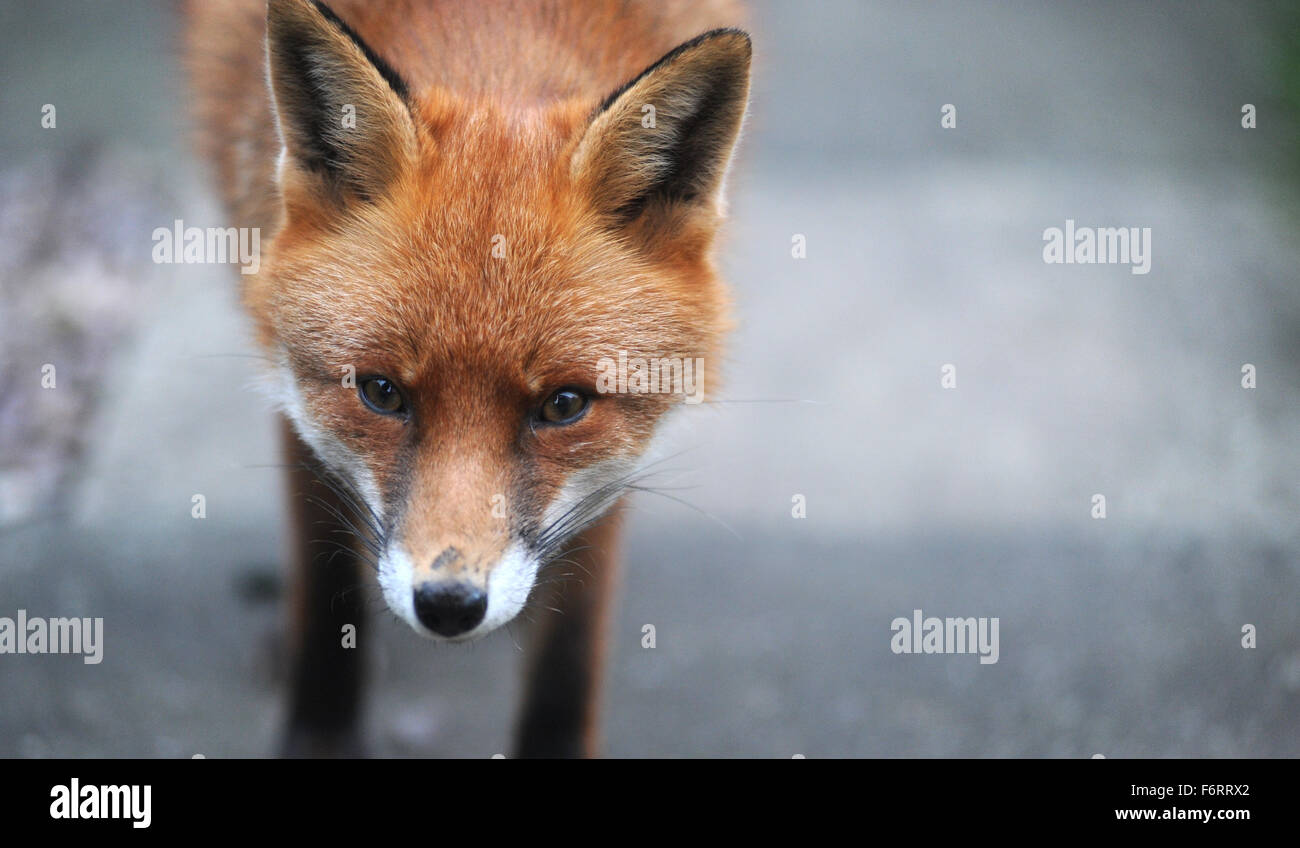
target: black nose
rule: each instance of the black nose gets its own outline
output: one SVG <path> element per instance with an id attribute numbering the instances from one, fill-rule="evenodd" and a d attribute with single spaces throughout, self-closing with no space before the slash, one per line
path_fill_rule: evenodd
<path id="1" fill-rule="evenodd" d="M 454 637 L 471 631 L 484 620 L 487 607 L 487 596 L 485 592 L 470 584 L 462 582 L 423 583 L 414 590 L 414 607 L 417 617 L 426 628 L 443 637 Z"/>

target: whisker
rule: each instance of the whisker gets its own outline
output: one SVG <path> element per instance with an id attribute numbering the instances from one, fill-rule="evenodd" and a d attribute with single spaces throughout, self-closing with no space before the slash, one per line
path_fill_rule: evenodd
<path id="1" fill-rule="evenodd" d="M 376 555 L 381 555 L 383 550 L 379 543 L 368 534 L 362 532 L 349 518 L 333 505 L 315 496 L 308 496 L 307 501 L 323 509 L 338 521 L 344 528 L 353 532 L 356 538 Z"/>
<path id="2" fill-rule="evenodd" d="M 724 521 L 711 513 L 683 499 L 670 494 L 665 490 L 654 487 L 645 487 L 637 485 L 633 485 L 628 488 L 634 491 L 656 494 L 687 507 L 717 523 L 729 532 L 739 541 L 743 541 L 743 537 Z"/>

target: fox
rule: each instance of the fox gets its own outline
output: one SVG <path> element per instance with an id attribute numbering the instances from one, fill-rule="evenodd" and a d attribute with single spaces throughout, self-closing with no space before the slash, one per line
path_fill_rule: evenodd
<path id="1" fill-rule="evenodd" d="M 339 634 L 368 632 L 363 586 L 368 567 L 390 612 L 421 636 L 445 643 L 468 643 L 520 618 L 528 622 L 523 692 L 513 736 L 515 757 L 587 757 L 601 755 L 600 703 L 613 596 L 619 583 L 621 514 L 666 420 L 688 400 L 674 379 L 652 392 L 637 380 L 601 381 L 602 363 L 650 358 L 714 364 L 732 325 L 730 296 L 714 253 L 727 214 L 726 181 L 749 105 L 751 39 L 732 0 L 428 0 L 190 0 L 183 7 L 183 50 L 200 156 L 211 164 L 224 208 L 236 224 L 262 232 L 260 266 L 242 279 L 240 296 L 281 424 L 292 553 L 287 587 L 288 708 L 279 743 L 287 756 L 362 756 L 363 660 Z"/>

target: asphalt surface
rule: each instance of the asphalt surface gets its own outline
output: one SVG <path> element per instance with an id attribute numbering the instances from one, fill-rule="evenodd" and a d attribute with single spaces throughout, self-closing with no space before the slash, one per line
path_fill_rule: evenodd
<path id="1" fill-rule="evenodd" d="M 1273 22 L 1264 8 L 1212 3 L 1005 4 L 763 3 L 755 12 L 757 74 L 723 263 L 734 285 L 740 325 L 728 358 L 724 402 L 690 410 L 665 478 L 692 507 L 647 495 L 633 503 L 607 692 L 606 745 L 611 756 L 1295 756 L 1300 754 L 1300 368 L 1293 118 L 1281 103 Z M 283 698 L 278 599 L 282 501 L 272 419 L 252 386 L 255 368 L 227 268 L 149 265 L 149 231 L 140 232 L 140 329 L 105 365 L 91 435 L 56 510 L 0 533 L 0 613 L 103 616 L 106 658 L 0 656 L 0 756 L 260 756 L 273 751 Z M 7 109 L 59 102 L 61 128 L 55 136 L 21 122 L 0 122 L 7 167 L 96 146 L 159 187 L 145 217 L 221 220 L 203 178 L 186 157 L 180 79 L 166 47 L 173 22 L 144 3 L 109 12 L 89 2 L 0 11 Z M 371 590 L 375 620 L 367 736 L 376 754 L 484 757 L 508 751 L 520 656 L 510 631 L 465 648 L 432 646 L 395 621 Z M 1065 223 L 1152 228 L 1153 268 L 1044 265 L 1042 231 Z M 1000 619 L 1000 659 L 892 653 L 890 622 L 913 613 Z M 1241 129 L 1240 104 L 1257 104 L 1259 128 Z M 940 129 L 940 107 L 957 106 L 957 129 Z M 207 519 L 190 518 L 192 494 L 206 495 Z M 1257 367 L 1258 388 L 1241 388 L 1242 364 Z M 792 235 L 807 236 L 807 258 L 790 257 Z M 940 388 L 942 365 L 956 366 L 957 388 Z M 1095 493 L 1107 497 L 1106 519 L 1090 517 Z M 642 625 L 656 626 L 656 648 L 641 648 Z M 793 495 L 806 496 L 807 518 L 791 517 Z M 1242 626 L 1257 628 L 1257 648 L 1242 648 Z"/>

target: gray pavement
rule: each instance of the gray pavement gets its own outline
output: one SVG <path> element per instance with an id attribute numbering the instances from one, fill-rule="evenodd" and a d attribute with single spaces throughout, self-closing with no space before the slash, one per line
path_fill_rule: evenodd
<path id="1" fill-rule="evenodd" d="M 755 8 L 757 72 L 752 115 L 732 186 L 732 225 L 724 255 L 741 322 L 728 358 L 724 402 L 688 411 L 669 476 L 698 511 L 648 495 L 634 502 L 608 688 L 607 747 L 613 756 L 1300 756 L 1300 371 L 1295 119 L 1281 99 L 1271 6 L 1210 3 L 768 3 Z M 283 540 L 273 421 L 252 385 L 255 369 L 228 269 L 148 264 L 148 232 L 142 232 L 138 331 L 103 366 L 99 404 L 57 510 L 0 532 L 0 612 L 105 617 L 105 662 L 88 667 L 74 657 L 0 657 L 0 756 L 262 756 L 272 751 L 281 702 L 276 583 Z M 95 146 L 121 158 L 121 172 L 161 184 L 146 217 L 220 220 L 204 181 L 186 158 L 178 75 L 164 45 L 174 23 L 142 2 L 110 15 L 91 2 L 0 9 L 6 110 L 59 99 L 62 130 L 52 137 L 15 120 L 0 122 L 6 168 Z M 486 756 L 508 751 L 519 654 L 508 631 L 466 648 L 432 646 L 392 619 L 372 590 L 376 621 L 368 734 L 378 754 Z M 1041 232 L 1069 218 L 1086 225 L 1151 227 L 1153 270 L 1043 264 Z M 893 655 L 890 622 L 919 608 L 938 616 L 998 616 L 1001 658 Z M 1259 129 L 1240 128 L 1240 104 L 1258 104 Z M 942 104 L 958 106 L 958 128 L 939 129 Z M 206 494 L 208 518 L 190 518 L 190 495 Z M 1257 366 L 1258 389 L 1240 388 L 1241 364 Z M 1107 519 L 1089 517 L 1093 494 L 1107 495 Z M 956 365 L 957 388 L 940 389 L 940 367 Z M 791 518 L 791 495 L 807 496 L 807 519 Z M 790 258 L 794 233 L 807 236 L 807 259 Z M 1240 647 L 1242 625 L 1258 628 L 1258 648 Z M 640 647 L 645 623 L 656 625 L 657 648 Z"/>

